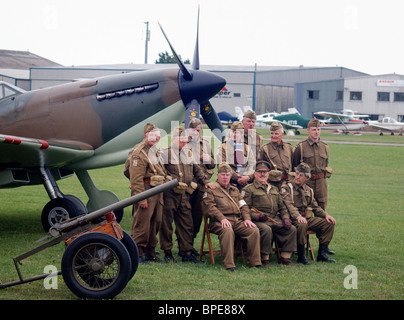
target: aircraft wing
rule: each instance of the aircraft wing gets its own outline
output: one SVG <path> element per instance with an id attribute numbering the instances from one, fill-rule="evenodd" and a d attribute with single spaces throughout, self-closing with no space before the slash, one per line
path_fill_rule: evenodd
<path id="1" fill-rule="evenodd" d="M 392 132 L 398 129 L 396 128 L 398 127 L 393 127 L 383 126 L 382 124 L 372 123 L 368 123 L 368 126 L 376 129 L 389 131 Z"/>
<path id="2" fill-rule="evenodd" d="M 273 123 L 273 122 L 277 122 L 282 124 L 285 130 L 286 129 L 302 129 L 303 127 L 299 125 L 293 125 L 286 123 L 286 122 L 273 119 L 269 119 L 262 121 L 258 121 L 269 125 Z"/>
<path id="3" fill-rule="evenodd" d="M 317 112 L 313 114 L 325 117 L 332 117 L 330 118 L 338 119 L 346 117 L 346 115 L 342 115 L 344 114 L 330 112 L 320 111 L 321 112 Z"/>
<path id="4" fill-rule="evenodd" d="M 0 134 L 0 167 L 7 168 L 9 167 L 18 168 L 58 167 L 63 167 L 77 161 L 88 157 L 94 154 L 94 151 L 91 146 L 79 142 L 55 140 L 50 142 L 44 140 Z"/>

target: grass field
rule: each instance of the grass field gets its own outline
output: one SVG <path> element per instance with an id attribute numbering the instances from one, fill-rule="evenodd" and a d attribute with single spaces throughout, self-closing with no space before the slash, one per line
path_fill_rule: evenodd
<path id="1" fill-rule="evenodd" d="M 400 146 L 358 145 L 330 143 L 330 165 L 335 171 L 329 182 L 329 198 L 328 211 L 337 221 L 334 238 L 330 246 L 335 252 L 336 264 L 313 263 L 309 266 L 281 266 L 276 263 L 275 257 L 271 257 L 272 267 L 267 269 L 249 268 L 238 259 L 236 272 L 231 273 L 223 269 L 220 258 L 216 256 L 216 265 L 211 265 L 207 256 L 205 263 L 196 265 L 187 263 L 142 265 L 122 293 L 115 300 L 215 300 L 268 299 L 291 300 L 302 299 L 387 300 L 404 298 L 404 148 Z M 3 283 L 19 279 L 12 259 L 36 246 L 35 241 L 44 236 L 40 220 L 40 213 L 48 198 L 42 185 L 15 189 L 0 189 L 0 279 Z M 0 300 L 77 300 L 64 283 L 61 275 L 58 280 L 58 289 L 45 289 L 43 280 L 0 290 Z M 129 196 L 128 181 L 122 174 L 123 166 L 90 171 L 97 188 L 112 190 L 122 199 Z M 42 274 L 46 265 L 54 265 L 59 269 L 64 250 L 62 243 L 23 261 L 21 268 L 24 277 Z M 404 143 L 404 137 L 386 135 L 382 137 L 375 134 L 365 134 L 361 137 L 347 136 L 336 136 L 323 132 L 322 140 L 335 140 L 400 143 Z M 60 189 L 66 194 L 74 194 L 86 202 L 87 198 L 76 177 L 59 181 Z M 354 266 L 357 273 L 357 289 L 346 289 L 343 283 L 354 283 L 347 278 L 355 275 L 350 271 L 343 271 L 348 266 Z M 130 232 L 131 218 L 130 208 L 126 208 L 121 226 Z M 311 240 L 317 254 L 318 240 L 312 235 Z M 302 135 L 293 137 L 294 140 L 303 139 L 307 136 L 302 131 Z M 200 233 L 194 246 L 199 250 Z M 217 237 L 213 235 L 214 246 L 218 247 Z"/>

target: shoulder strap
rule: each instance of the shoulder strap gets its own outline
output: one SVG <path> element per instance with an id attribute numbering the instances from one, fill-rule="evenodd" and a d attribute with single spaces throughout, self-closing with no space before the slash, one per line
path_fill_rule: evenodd
<path id="1" fill-rule="evenodd" d="M 217 188 L 218 187 L 232 202 L 233 202 L 237 209 L 238 209 L 239 213 L 241 212 L 239 207 L 237 203 L 234 200 L 226 191 L 220 184 L 216 182 L 215 184 Z"/>

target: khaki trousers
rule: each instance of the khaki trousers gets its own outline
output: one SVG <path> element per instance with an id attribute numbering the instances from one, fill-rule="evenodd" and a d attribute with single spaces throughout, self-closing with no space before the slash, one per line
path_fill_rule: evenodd
<path id="1" fill-rule="evenodd" d="M 148 207 L 144 209 L 140 207 L 138 203 L 135 203 L 133 207 L 133 215 L 131 233 L 132 237 L 136 243 L 138 247 L 148 247 L 155 248 L 158 242 L 157 234 L 160 228 L 162 220 L 163 198 L 163 194 L 161 193 L 147 199 L 148 203 Z M 146 189 L 150 189 L 149 184 Z"/>
<path id="2" fill-rule="evenodd" d="M 218 235 L 221 249 L 222 262 L 226 269 L 235 267 L 234 258 L 234 249 L 235 237 L 236 235 L 243 239 L 247 239 L 247 265 L 252 266 L 256 266 L 261 265 L 260 252 L 260 244 L 259 240 L 260 236 L 258 228 L 250 228 L 245 226 L 243 220 L 237 216 L 226 216 L 232 225 L 232 228 L 222 228 L 220 221 L 211 221 L 209 224 L 209 228 L 210 232 Z"/>
<path id="3" fill-rule="evenodd" d="M 173 236 L 173 222 L 175 222 L 176 231 L 175 231 L 178 242 L 179 250 L 185 252 L 193 249 L 193 222 L 189 194 L 178 194 L 170 190 L 171 191 L 164 192 L 164 204 L 162 222 L 159 236 L 161 249 L 165 251 L 171 251 L 173 247 L 172 234 Z"/>
<path id="4" fill-rule="evenodd" d="M 296 241 L 296 236 L 297 232 L 296 228 L 292 225 L 290 229 L 286 230 L 283 226 L 282 221 L 278 218 L 274 219 L 279 223 L 277 224 L 269 220 L 262 222 L 255 222 L 260 231 L 261 258 L 263 260 L 268 260 L 271 253 L 272 254 L 273 240 L 274 235 L 278 241 L 281 248 L 282 248 L 282 252 L 286 252 L 290 253 L 297 250 Z"/>
<path id="5" fill-rule="evenodd" d="M 316 236 L 319 240 L 319 244 L 326 244 L 328 245 L 331 241 L 334 233 L 334 229 L 335 225 L 327 222 L 325 218 L 317 217 L 307 217 L 308 224 L 301 224 L 296 221 L 293 222 L 297 229 L 297 245 L 305 245 L 307 241 L 306 235 L 308 230 L 316 232 Z"/>

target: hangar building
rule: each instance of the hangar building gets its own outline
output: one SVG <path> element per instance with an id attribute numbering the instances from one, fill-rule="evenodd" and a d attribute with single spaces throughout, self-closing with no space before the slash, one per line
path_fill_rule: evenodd
<path id="1" fill-rule="evenodd" d="M 386 116 L 402 121 L 404 117 L 404 75 L 391 74 L 375 76 L 343 67 L 309 67 L 301 66 L 293 67 L 237 66 L 214 66 L 202 65 L 200 69 L 216 73 L 225 78 L 227 82 L 225 88 L 210 100 L 217 112 L 226 111 L 235 115 L 235 106 L 250 106 L 259 114 L 267 112 L 281 112 L 293 107 L 297 109 L 303 116 L 312 117 L 314 112 L 321 111 L 330 111 L 337 112 L 347 108 L 360 113 L 369 114 L 374 120 Z M 0 49 L 0 80 L 7 81 L 28 90 L 32 90 L 74 81 L 108 75 L 131 72 L 139 72 L 151 69 L 172 67 L 177 68 L 173 65 L 155 64 L 135 64 L 88 66 L 62 66 L 43 58 L 34 62 L 25 57 L 25 62 L 18 65 L 12 64 L 10 59 L 5 63 Z M 14 51 L 16 57 L 22 59 L 24 53 Z M 32 59 L 35 55 L 29 53 Z M 4 70 L 9 70 L 6 76 Z"/>

